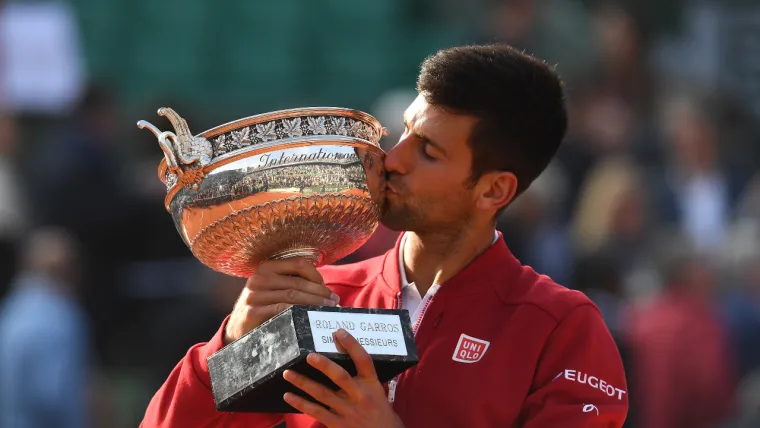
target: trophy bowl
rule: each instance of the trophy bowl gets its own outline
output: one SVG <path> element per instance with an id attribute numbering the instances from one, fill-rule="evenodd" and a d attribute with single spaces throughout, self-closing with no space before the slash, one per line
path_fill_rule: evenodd
<path id="1" fill-rule="evenodd" d="M 384 154 L 378 143 L 385 131 L 374 117 L 356 110 L 330 107 L 303 108 L 271 112 L 229 122 L 196 135 L 191 134 L 187 122 L 172 109 L 163 107 L 157 113 L 170 121 L 175 131 L 162 131 L 146 121 L 138 121 L 138 127 L 148 129 L 154 133 L 164 154 L 158 168 L 159 179 L 166 185 L 167 193 L 164 203 L 181 237 L 196 258 L 212 269 L 232 276 L 249 277 L 264 260 L 300 257 L 308 259 L 318 266 L 332 263 L 352 253 L 368 240 L 377 227 L 385 187 Z"/>

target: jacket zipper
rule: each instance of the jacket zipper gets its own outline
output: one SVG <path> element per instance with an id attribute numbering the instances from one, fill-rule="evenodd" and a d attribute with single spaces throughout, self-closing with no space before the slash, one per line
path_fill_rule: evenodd
<path id="1" fill-rule="evenodd" d="M 413 327 L 413 333 L 416 338 L 416 336 L 418 331 L 426 312 L 433 301 L 434 295 L 430 295 L 426 294 L 425 298 L 424 298 L 422 303 L 423 305 L 418 318 Z"/>
<path id="2" fill-rule="evenodd" d="M 395 399 L 396 384 L 397 385 L 400 374 L 388 382 L 388 400 L 392 407 Z M 399 290 L 396 295 L 396 309 L 402 309 L 402 294 Z"/>
<path id="3" fill-rule="evenodd" d="M 423 305 L 418 318 L 413 326 L 413 334 L 415 338 L 424 317 L 433 300 L 435 293 L 431 294 L 427 294 L 423 299 L 422 305 Z M 388 400 L 391 405 L 393 405 L 395 398 L 395 393 L 398 382 L 401 375 L 398 375 L 388 383 Z M 398 292 L 396 295 L 396 308 L 401 310 L 403 306 L 402 301 L 402 293 Z M 440 316 L 436 321 L 436 325 L 440 318 Z"/>

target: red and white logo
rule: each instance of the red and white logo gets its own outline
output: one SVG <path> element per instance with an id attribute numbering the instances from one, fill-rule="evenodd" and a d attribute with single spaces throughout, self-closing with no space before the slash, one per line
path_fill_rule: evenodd
<path id="1" fill-rule="evenodd" d="M 472 337 L 462 333 L 460 337 L 452 358 L 455 361 L 465 363 L 474 363 L 480 360 L 488 349 L 490 342 Z"/>

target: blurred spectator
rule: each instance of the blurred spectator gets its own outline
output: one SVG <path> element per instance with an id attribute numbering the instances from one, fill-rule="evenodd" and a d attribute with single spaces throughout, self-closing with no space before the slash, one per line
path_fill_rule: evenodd
<path id="1" fill-rule="evenodd" d="M 88 90 L 67 126 L 32 162 L 35 172 L 30 178 L 33 187 L 35 221 L 40 224 L 61 226 L 74 235 L 81 244 L 84 267 L 83 278 L 84 285 L 83 298 L 88 311 L 98 320 L 95 326 L 96 342 L 99 347 L 107 338 L 109 331 L 119 320 L 116 269 L 123 261 L 125 250 L 139 244 L 131 241 L 143 235 L 128 233 L 140 228 L 139 221 L 131 221 L 123 177 L 124 159 L 117 147 L 118 129 L 117 103 L 109 89 L 94 84 Z M 125 241 L 124 236 L 130 236 L 130 241 Z"/>
<path id="2" fill-rule="evenodd" d="M 674 99 L 665 109 L 664 126 L 669 145 L 670 165 L 660 189 L 665 191 L 660 200 L 663 211 L 664 219 L 679 225 L 682 230 L 694 243 L 698 249 L 718 254 L 725 250 L 726 229 L 732 205 L 730 199 L 731 191 L 729 187 L 730 181 L 721 166 L 717 147 L 718 143 L 715 126 L 710 116 L 692 100 L 684 99 Z"/>
<path id="3" fill-rule="evenodd" d="M 497 222 L 497 229 L 502 232 L 510 249 L 523 264 L 528 264 L 541 274 L 548 275 L 561 284 L 568 284 L 572 260 L 570 243 L 564 225 L 561 221 L 560 208 L 565 201 L 567 187 L 565 175 L 560 166 L 553 164 L 539 177 L 538 177 L 519 199 L 505 211 Z"/>
<path id="4" fill-rule="evenodd" d="M 638 282 L 640 277 L 652 276 L 648 273 L 655 269 L 652 252 L 654 244 L 651 240 L 651 232 L 648 219 L 647 201 L 643 192 L 643 176 L 638 167 L 626 158 L 611 158 L 603 161 L 589 173 L 587 180 L 581 190 L 571 230 L 576 256 L 581 259 L 603 254 L 609 263 L 613 263 L 620 272 L 624 285 L 626 298 L 641 297 L 653 292 L 654 284 Z"/>
<path id="5" fill-rule="evenodd" d="M 630 370 L 632 411 L 643 428 L 689 428 L 714 427 L 731 419 L 735 403 L 736 373 L 729 354 L 728 333 L 715 305 L 717 278 L 712 259 L 695 253 L 685 254 L 681 251 L 669 268 L 667 289 L 663 295 L 638 307 L 634 306 L 626 317 L 629 344 L 632 351 Z"/>
<path id="6" fill-rule="evenodd" d="M 576 209 L 581 197 L 580 193 L 590 173 L 598 163 L 609 157 L 628 157 L 636 147 L 633 143 L 639 143 L 636 133 L 638 131 L 635 112 L 622 98 L 608 94 L 594 82 L 587 82 L 570 91 L 569 98 L 570 127 L 566 139 L 558 152 L 558 161 L 567 173 L 568 187 L 567 202 L 562 214 L 568 219 Z"/>
<path id="7" fill-rule="evenodd" d="M 600 53 L 600 58 L 598 68 L 596 72 L 599 86 L 606 95 L 618 99 L 623 103 L 633 108 L 639 113 L 646 113 L 650 100 L 650 80 L 640 34 L 633 17 L 628 11 L 611 2 L 604 4 L 593 12 L 593 21 L 594 34 Z"/>
<path id="8" fill-rule="evenodd" d="M 4 296 L 8 285 L 16 268 L 18 241 L 27 225 L 27 204 L 25 195 L 21 187 L 14 160 L 14 156 L 17 143 L 16 126 L 14 118 L 8 115 L 1 115 L 0 120 L 0 299 Z"/>
<path id="9" fill-rule="evenodd" d="M 35 202 L 37 219 L 42 224 L 60 224 L 69 228 L 83 241 L 84 248 L 89 248 L 90 240 L 95 231 L 107 230 L 106 225 L 111 224 L 118 215 L 122 197 L 122 162 L 115 144 L 118 134 L 115 100 L 109 89 L 97 86 L 91 86 L 74 113 L 67 129 L 53 141 L 37 160 L 39 169 L 34 177 L 40 191 Z"/>
<path id="10" fill-rule="evenodd" d="M 640 178 L 637 174 L 635 166 L 625 159 L 610 159 L 602 163 L 592 171 L 581 190 L 577 209 L 573 223 L 573 236 L 576 250 L 582 255 L 597 252 L 609 242 L 617 238 L 616 233 L 616 227 L 622 228 L 621 232 L 631 236 L 626 236 L 632 239 L 636 238 L 636 229 L 640 228 L 641 216 L 640 207 L 634 203 Z M 626 221 L 615 221 L 622 216 Z M 626 208 L 626 203 L 631 206 Z M 632 208 L 633 212 L 628 211 Z"/>
<path id="11" fill-rule="evenodd" d="M 13 283 L 13 290 L 0 309 L 0 426 L 11 428 L 79 428 L 87 426 L 87 409 L 89 349 L 88 321 L 77 300 L 80 289 L 78 249 L 69 234 L 57 229 L 40 229 L 31 235 L 24 251 L 22 270 Z"/>

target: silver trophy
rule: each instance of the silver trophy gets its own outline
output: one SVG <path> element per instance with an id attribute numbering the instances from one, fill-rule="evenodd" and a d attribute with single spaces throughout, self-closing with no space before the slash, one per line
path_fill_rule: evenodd
<path id="1" fill-rule="evenodd" d="M 382 208 L 385 185 L 384 154 L 378 143 L 385 131 L 374 117 L 357 110 L 325 107 L 284 110 L 244 118 L 218 126 L 194 136 L 185 120 L 170 108 L 160 108 L 157 113 L 168 118 L 175 131 L 162 131 L 145 120 L 137 125 L 154 133 L 165 156 L 158 168 L 159 179 L 168 187 L 165 204 L 181 237 L 196 258 L 212 269 L 233 276 L 250 277 L 264 260 L 303 257 L 320 266 L 340 260 L 362 246 L 375 231 Z M 366 348 L 373 358 L 381 381 L 387 381 L 418 361 L 407 310 L 316 307 L 292 307 L 210 357 L 208 361 L 217 409 L 221 411 L 294 412 L 281 398 L 286 391 L 304 395 L 281 378 L 282 371 L 292 368 L 335 388 L 331 381 L 304 363 L 309 352 L 320 352 L 352 371 L 354 365 L 346 355 L 339 353 L 331 339 L 331 331 L 320 326 L 386 323 L 384 331 L 348 330 L 365 343 L 384 344 Z"/>

